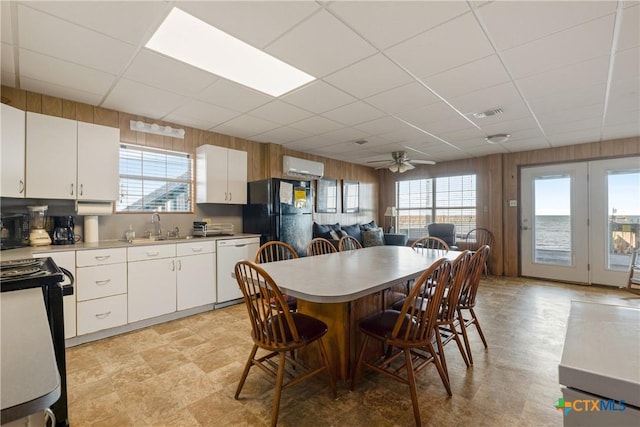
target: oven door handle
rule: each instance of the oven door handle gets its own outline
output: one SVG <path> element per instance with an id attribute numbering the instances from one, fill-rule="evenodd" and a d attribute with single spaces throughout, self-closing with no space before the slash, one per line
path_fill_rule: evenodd
<path id="1" fill-rule="evenodd" d="M 68 277 L 70 281 L 70 283 L 66 285 L 61 285 L 63 296 L 72 295 L 74 294 L 74 285 L 75 281 L 74 277 L 71 272 L 66 269 L 62 267 L 58 266 L 64 275 Z"/>

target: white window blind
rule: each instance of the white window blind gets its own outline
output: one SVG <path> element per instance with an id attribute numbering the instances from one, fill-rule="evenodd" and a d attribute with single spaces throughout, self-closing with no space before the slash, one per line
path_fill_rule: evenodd
<path id="1" fill-rule="evenodd" d="M 117 212 L 145 212 L 152 211 L 175 212 L 192 212 L 192 198 L 193 186 L 192 159 L 189 154 L 165 150 L 126 144 L 120 144 L 120 160 L 119 164 L 120 182 L 119 198 L 116 209 Z"/>

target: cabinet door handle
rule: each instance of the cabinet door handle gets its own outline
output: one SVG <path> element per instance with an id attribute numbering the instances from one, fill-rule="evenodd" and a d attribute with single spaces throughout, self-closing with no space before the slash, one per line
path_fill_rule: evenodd
<path id="1" fill-rule="evenodd" d="M 181 260 L 178 260 L 178 271 L 181 271 L 182 267 L 181 262 Z"/>
<path id="2" fill-rule="evenodd" d="M 229 192 L 229 201 L 233 200 L 232 199 L 232 194 L 233 193 Z"/>
<path id="3" fill-rule="evenodd" d="M 82 197 L 83 193 L 83 184 L 81 184 L 80 187 L 80 194 Z"/>
<path id="4" fill-rule="evenodd" d="M 147 250 L 146 255 L 150 257 L 154 257 L 159 255 L 159 252 L 155 251 L 157 252 L 148 252 Z"/>
<path id="5" fill-rule="evenodd" d="M 111 314 L 111 311 L 110 311 L 103 313 L 95 314 L 95 317 L 98 319 L 103 319 L 107 317 Z"/>
<path id="6" fill-rule="evenodd" d="M 202 250 L 202 248 L 200 247 L 194 247 L 190 249 L 193 251 L 191 252 L 201 252 Z"/>
<path id="7" fill-rule="evenodd" d="M 71 187 L 70 195 L 73 195 L 74 193 L 74 185 L 72 182 L 70 189 Z"/>
<path id="8" fill-rule="evenodd" d="M 171 271 L 175 271 L 176 267 L 175 261 L 173 260 L 172 259 L 171 266 Z"/>
<path id="9" fill-rule="evenodd" d="M 96 285 L 101 286 L 108 284 L 111 280 L 112 279 L 108 279 L 104 280 L 97 280 L 95 281 Z"/>
<path id="10" fill-rule="evenodd" d="M 24 191 L 24 182 L 25 181 L 21 180 L 19 182 L 19 194 L 22 194 Z"/>
<path id="11" fill-rule="evenodd" d="M 225 192 L 225 201 L 229 200 L 228 199 L 228 192 Z"/>
<path id="12" fill-rule="evenodd" d="M 99 261 L 104 261 L 109 259 L 110 257 L 110 255 L 107 255 L 103 256 L 94 256 L 95 259 Z"/>

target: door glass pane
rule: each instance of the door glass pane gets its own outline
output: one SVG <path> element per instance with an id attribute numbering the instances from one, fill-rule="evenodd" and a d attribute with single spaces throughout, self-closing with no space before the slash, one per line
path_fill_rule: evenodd
<path id="1" fill-rule="evenodd" d="M 609 237 L 607 243 L 608 248 L 607 255 L 607 267 L 612 270 L 628 270 L 631 254 L 634 248 L 638 247 L 638 240 L 640 232 L 640 171 L 625 171 L 623 172 L 609 172 L 607 178 L 609 229 Z"/>
<path id="2" fill-rule="evenodd" d="M 546 177 L 536 177 L 534 181 L 534 211 L 535 215 L 534 234 L 534 263 L 565 265 L 572 265 L 571 212 L 571 177 L 567 175 L 555 175 Z"/>

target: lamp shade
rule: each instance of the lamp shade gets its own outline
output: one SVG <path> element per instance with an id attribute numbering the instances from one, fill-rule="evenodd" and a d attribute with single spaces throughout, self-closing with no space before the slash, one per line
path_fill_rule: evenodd
<path id="1" fill-rule="evenodd" d="M 397 211 L 395 207 L 387 207 L 385 213 L 384 217 L 396 217 L 397 215 Z"/>

